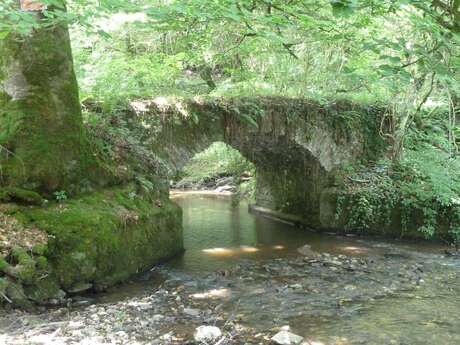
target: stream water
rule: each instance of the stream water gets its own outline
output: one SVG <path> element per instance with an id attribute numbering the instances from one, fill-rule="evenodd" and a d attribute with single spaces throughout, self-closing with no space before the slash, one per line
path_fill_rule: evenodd
<path id="1" fill-rule="evenodd" d="M 390 251 L 392 247 L 403 249 L 420 251 L 424 253 L 441 253 L 443 248 L 438 245 L 424 242 L 416 244 L 404 243 L 396 241 L 361 240 L 352 236 L 330 236 L 334 234 L 321 234 L 297 228 L 289 224 L 248 213 L 248 203 L 242 202 L 237 206 L 232 206 L 231 200 L 229 196 L 189 194 L 185 193 L 173 195 L 174 201 L 180 205 L 183 210 L 184 242 L 186 250 L 183 255 L 169 262 L 167 266 L 189 273 L 205 273 L 216 270 L 222 270 L 232 266 L 245 259 L 253 261 L 284 257 L 298 256 L 297 249 L 306 244 L 310 245 L 312 250 L 321 253 L 339 254 L 361 256 L 384 254 Z"/>
<path id="2" fill-rule="evenodd" d="M 283 257 L 298 257 L 297 248 L 308 243 L 314 251 L 334 255 L 344 254 L 349 256 L 386 258 L 381 265 L 400 271 L 401 267 L 416 262 L 424 263 L 426 272 L 423 282 L 412 291 L 392 294 L 381 299 L 375 298 L 364 304 L 353 303 L 349 310 L 339 314 L 326 312 L 323 317 L 313 318 L 307 304 L 303 316 L 294 305 L 309 299 L 302 294 L 296 293 L 289 299 L 285 294 L 284 301 L 279 302 L 288 310 L 284 311 L 291 326 L 298 334 L 327 342 L 339 343 L 418 344 L 460 344 L 460 260 L 449 260 L 440 255 L 444 251 L 441 246 L 428 243 L 404 243 L 396 241 L 390 242 L 314 233 L 262 217 L 249 214 L 245 202 L 234 208 L 227 198 L 204 196 L 180 196 L 175 199 L 184 210 L 185 246 L 187 250 L 184 255 L 169 263 L 170 267 L 189 272 L 200 272 L 225 269 L 243 260 L 257 261 Z M 281 310 L 272 314 L 263 312 L 257 317 L 264 305 L 270 309 L 274 296 L 257 296 L 253 298 L 238 296 L 238 301 L 245 300 L 246 317 L 253 314 L 252 319 L 245 319 L 248 324 L 259 325 L 268 319 L 270 323 Z M 352 286 L 339 284 L 338 287 L 354 290 L 358 284 L 354 282 Z M 405 272 L 398 272 L 399 277 Z"/>
<path id="3" fill-rule="evenodd" d="M 307 345 L 340 345 L 363 344 L 388 345 L 460 344 L 460 258 L 444 256 L 445 247 L 430 243 L 413 243 L 316 233 L 296 228 L 288 224 L 248 213 L 246 203 L 233 207 L 229 197 L 205 195 L 177 194 L 172 197 L 183 208 L 185 252 L 180 256 L 152 270 L 129 283 L 118 286 L 103 294 L 92 296 L 92 304 L 46 312 L 35 316 L 11 316 L 3 321 L 6 344 L 28 344 L 31 337 L 42 337 L 50 344 L 192 344 L 194 328 L 204 324 L 217 325 L 231 341 L 221 344 L 270 344 L 269 340 L 281 327 L 289 325 L 292 332 L 304 336 Z M 316 254 L 312 257 L 300 255 L 297 249 L 307 244 Z"/>

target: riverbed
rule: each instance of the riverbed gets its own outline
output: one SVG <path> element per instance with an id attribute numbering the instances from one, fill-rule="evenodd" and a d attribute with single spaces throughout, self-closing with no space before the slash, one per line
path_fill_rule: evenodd
<path id="1" fill-rule="evenodd" d="M 132 281 L 96 295 L 77 296 L 66 306 L 34 312 L 9 311 L 0 316 L 0 344 L 137 344 L 192 344 L 195 328 L 202 325 L 215 325 L 221 329 L 225 338 L 221 344 L 270 344 L 269 339 L 282 328 L 304 337 L 304 344 L 316 345 L 357 344 L 460 344 L 460 259 L 444 255 L 444 246 L 430 243 L 412 243 L 333 234 L 321 234 L 297 228 L 289 224 L 250 214 L 245 202 L 233 207 L 229 196 L 178 194 L 173 198 L 184 210 L 184 254 L 139 276 Z M 299 253 L 300 246 L 308 249 Z"/>

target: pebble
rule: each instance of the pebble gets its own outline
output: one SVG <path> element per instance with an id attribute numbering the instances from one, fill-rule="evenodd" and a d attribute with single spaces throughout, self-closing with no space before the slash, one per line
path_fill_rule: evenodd
<path id="1" fill-rule="evenodd" d="M 185 308 L 184 310 L 184 314 L 185 314 L 192 317 L 199 317 L 200 315 L 200 310 L 191 308 Z"/>
<path id="2" fill-rule="evenodd" d="M 164 316 L 160 314 L 157 314 L 152 317 L 152 321 L 156 322 L 160 322 L 161 321 L 165 318 Z"/>
<path id="3" fill-rule="evenodd" d="M 206 344 L 208 343 L 212 343 L 218 340 L 222 337 L 222 333 L 220 329 L 218 327 L 212 326 L 201 326 L 197 328 L 196 329 L 194 336 L 195 341 Z"/>
<path id="4" fill-rule="evenodd" d="M 279 331 L 276 335 L 271 338 L 272 341 L 279 345 L 297 345 L 301 343 L 302 342 L 304 338 L 285 330 Z"/>
<path id="5" fill-rule="evenodd" d="M 359 310 L 351 301 L 364 305 L 380 298 L 402 293 L 407 294 L 414 291 L 416 282 L 422 283 L 426 275 L 422 270 L 429 270 L 425 265 L 417 265 L 376 256 L 363 259 L 340 255 L 319 254 L 314 260 L 299 256 L 295 258 L 281 258 L 261 263 L 243 263 L 233 268 L 230 276 L 214 274 L 205 277 L 164 280 L 160 286 L 155 286 L 144 295 L 105 303 L 96 303 L 84 308 L 66 308 L 46 310 L 40 316 L 16 317 L 12 315 L 10 319 L 15 328 L 15 335 L 9 334 L 6 343 L 11 344 L 26 344 L 30 338 L 44 334 L 49 336 L 53 330 L 59 330 L 54 341 L 60 344 L 81 344 L 87 338 L 103 344 L 179 345 L 201 343 L 196 338 L 214 336 L 219 340 L 207 341 L 208 345 L 214 345 L 221 340 L 222 345 L 239 344 L 302 344 L 299 336 L 292 333 L 288 326 L 279 327 L 295 317 L 313 317 L 336 318 L 345 313 L 349 316 Z M 231 299 L 211 298 L 196 300 L 190 296 L 228 289 L 232 295 Z M 58 323 L 53 329 L 43 328 L 47 323 Z M 235 305 L 237 296 L 243 296 L 242 305 Z M 212 331 L 197 331 L 201 327 L 214 327 Z M 257 327 L 247 327 L 247 321 L 257 323 Z M 308 295 L 307 299 L 299 298 L 300 293 Z M 0 345 L 2 341 L 2 330 L 0 330 Z M 350 334 L 351 342 L 357 338 Z M 350 267 L 356 267 L 356 271 L 350 271 Z M 38 342 L 42 339 L 38 337 L 34 339 Z M 3 318 L 0 314 L 0 325 Z M 278 332 L 270 341 L 270 337 Z"/>

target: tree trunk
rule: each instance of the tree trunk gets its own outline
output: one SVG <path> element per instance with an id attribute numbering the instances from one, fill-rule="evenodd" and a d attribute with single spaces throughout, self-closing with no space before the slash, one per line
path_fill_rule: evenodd
<path id="1" fill-rule="evenodd" d="M 33 31 L 28 37 L 12 33 L 0 42 L 0 185 L 19 187 L 47 194 L 61 189 L 71 193 L 76 189 L 82 173 L 81 162 L 82 122 L 77 83 L 74 71 L 68 28 L 64 25 L 57 25 L 50 28 L 43 28 Z"/>

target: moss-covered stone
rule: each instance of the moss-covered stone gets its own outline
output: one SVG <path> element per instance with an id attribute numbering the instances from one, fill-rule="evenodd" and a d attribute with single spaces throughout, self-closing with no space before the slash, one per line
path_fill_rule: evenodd
<path id="1" fill-rule="evenodd" d="M 132 123 L 137 121 L 139 136 L 144 137 L 151 150 L 165 161 L 173 171 L 181 169 L 194 154 L 201 151 L 217 140 L 222 141 L 236 149 L 256 167 L 256 204 L 279 212 L 296 215 L 308 221 L 311 227 L 320 227 L 320 199 L 322 191 L 334 184 L 335 173 L 346 165 L 379 157 L 385 149 L 385 143 L 379 134 L 379 128 L 385 109 L 377 106 L 361 105 L 347 101 L 336 101 L 324 104 L 306 99 L 279 97 L 236 97 L 228 98 L 180 99 L 176 98 L 147 100 L 132 103 L 132 109 L 126 109 L 126 116 Z"/>
<path id="2" fill-rule="evenodd" d="M 24 293 L 27 297 L 29 299 L 36 303 L 43 304 L 47 302 L 48 300 L 53 299 L 60 294 L 60 288 L 57 278 L 51 275 L 38 280 L 32 285 L 24 286 Z"/>
<path id="3" fill-rule="evenodd" d="M 0 155 L 1 175 L 0 202 L 20 205 L 8 208 L 8 217 L 18 218 L 24 227 L 46 231 L 50 239 L 48 244 L 30 248 L 30 242 L 11 250 L 11 242 L 1 253 L 7 257 L 0 262 L 1 280 L 6 275 L 11 282 L 5 289 L 5 295 L 19 305 L 26 306 L 29 300 L 42 302 L 63 290 L 86 284 L 94 285 L 96 289 L 102 289 L 150 267 L 156 263 L 183 250 L 181 216 L 181 209 L 167 199 L 167 183 L 156 178 L 159 174 L 157 160 L 150 157 L 147 162 L 139 159 L 140 155 L 133 155 L 144 148 L 129 142 L 119 146 L 126 151 L 115 160 L 103 158 L 83 128 L 76 78 L 74 73 L 68 29 L 63 23 L 42 27 L 25 36 L 12 32 L 0 41 Z M 44 204 L 42 196 L 51 200 L 57 191 L 69 198 L 66 202 Z"/>
<path id="4" fill-rule="evenodd" d="M 68 201 L 64 204 L 52 204 L 45 208 L 27 208 L 22 211 L 20 217 L 25 221 L 45 230 L 51 235 L 46 256 L 50 267 L 64 289 L 71 289 L 74 285 L 84 282 L 93 283 L 96 288 L 101 289 L 123 280 L 133 274 L 149 268 L 159 261 L 172 256 L 183 250 L 181 218 L 181 209 L 165 198 L 159 203 L 145 195 L 138 194 L 134 185 L 102 191 Z M 154 205 L 161 203 L 161 207 Z"/>
<path id="5" fill-rule="evenodd" d="M 34 259 L 31 254 L 23 248 L 18 247 L 14 247 L 11 254 L 13 259 L 16 264 L 15 266 L 11 266 L 9 270 L 8 269 L 8 274 L 14 277 L 19 281 L 25 284 L 32 284 L 34 283 L 37 271 L 36 268 L 36 263 Z"/>
<path id="6" fill-rule="evenodd" d="M 359 211 L 356 206 L 357 203 L 356 196 L 353 192 L 346 190 L 343 186 L 325 189 L 321 194 L 320 209 L 320 229 L 331 230 L 339 232 L 346 232 L 397 238 L 418 239 L 425 238 L 424 234 L 417 230 L 422 224 L 422 214 L 416 210 L 407 219 L 403 220 L 401 209 L 401 203 L 383 205 L 379 208 L 386 211 L 379 214 L 372 214 L 371 217 L 355 213 Z M 438 230 L 442 236 L 448 237 L 447 226 L 440 226 Z M 350 219 L 360 218 L 364 225 L 356 225 L 350 224 Z M 364 219 L 365 217 L 370 219 Z"/>
<path id="7" fill-rule="evenodd" d="M 45 244 L 37 244 L 32 247 L 32 253 L 35 255 L 41 256 L 45 254 L 47 250 L 47 245 Z"/>
<path id="8" fill-rule="evenodd" d="M 48 269 L 48 261 L 46 257 L 44 256 L 38 256 L 40 257 L 36 258 L 36 264 L 38 269 L 43 271 Z"/>
<path id="9" fill-rule="evenodd" d="M 6 289 L 5 294 L 9 300 L 9 302 L 13 303 L 16 306 L 24 308 L 28 308 L 31 307 L 31 302 L 26 295 L 24 291 L 23 286 L 19 283 L 15 283 L 10 281 L 7 285 Z"/>
<path id="10" fill-rule="evenodd" d="M 5 187 L 0 189 L 0 202 L 15 202 L 20 204 L 41 205 L 44 200 L 39 194 L 35 192 L 14 187 Z"/>

